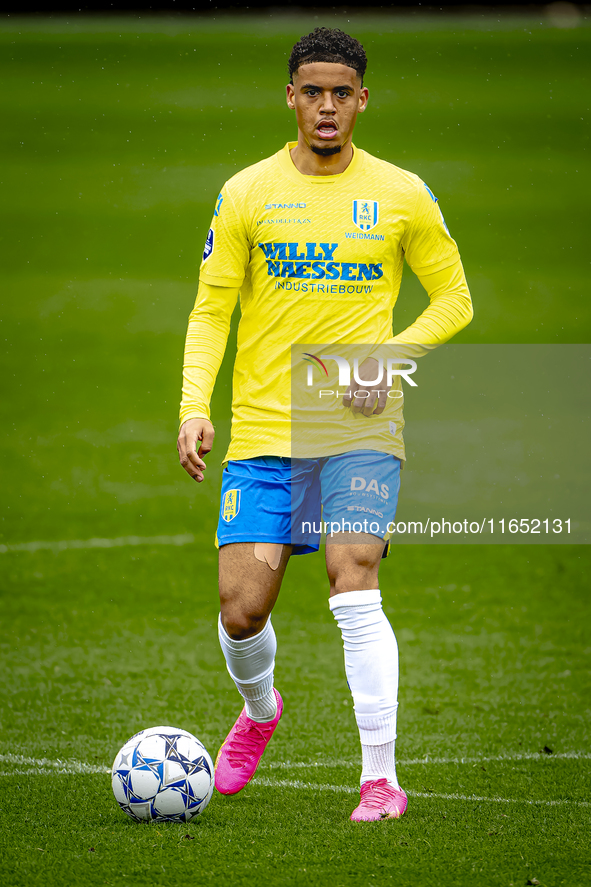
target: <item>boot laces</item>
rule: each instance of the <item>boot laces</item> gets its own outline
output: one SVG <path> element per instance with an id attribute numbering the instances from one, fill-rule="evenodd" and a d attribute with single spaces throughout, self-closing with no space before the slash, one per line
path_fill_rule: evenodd
<path id="1" fill-rule="evenodd" d="M 388 783 L 386 779 L 380 779 L 364 783 L 361 787 L 360 793 L 361 795 L 361 804 L 365 807 L 373 809 L 380 807 L 394 799 L 395 795 L 395 789 Z"/>
<path id="2" fill-rule="evenodd" d="M 266 742 L 268 731 L 268 724 L 259 724 L 255 722 L 251 722 L 250 724 L 237 727 L 229 745 L 227 752 L 228 759 L 232 768 L 240 767 L 252 760 L 253 755 L 257 754 L 261 744 Z"/>

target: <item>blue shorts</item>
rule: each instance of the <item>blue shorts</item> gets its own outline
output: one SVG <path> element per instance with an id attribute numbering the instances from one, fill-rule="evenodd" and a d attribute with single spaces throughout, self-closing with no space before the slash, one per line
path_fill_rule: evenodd
<path id="1" fill-rule="evenodd" d="M 220 513 L 217 532 L 217 544 L 221 546 L 236 542 L 267 542 L 293 545 L 293 554 L 302 554 L 318 550 L 322 533 L 334 538 L 341 532 L 368 533 L 385 540 L 391 535 L 388 526 L 395 518 L 400 482 L 400 460 L 393 455 L 369 450 L 361 450 L 318 459 L 294 459 L 272 456 L 243 460 L 229 461 L 223 471 Z"/>

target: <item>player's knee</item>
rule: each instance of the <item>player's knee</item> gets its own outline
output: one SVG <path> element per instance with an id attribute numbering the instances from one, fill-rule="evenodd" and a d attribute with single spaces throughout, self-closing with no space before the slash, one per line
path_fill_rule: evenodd
<path id="1" fill-rule="evenodd" d="M 331 547 L 330 556 L 327 560 L 327 569 L 330 580 L 335 582 L 344 575 L 350 573 L 352 570 L 359 573 L 370 572 L 375 568 L 376 562 L 376 554 L 369 546 L 365 546 L 355 549 L 344 546 L 339 546 Z M 341 550 L 334 550 L 339 547 Z"/>
<path id="2" fill-rule="evenodd" d="M 331 594 L 340 593 L 357 589 L 375 587 L 379 568 L 379 560 L 376 561 L 375 553 L 364 551 L 346 551 L 344 546 L 343 555 L 339 557 L 331 557 L 327 564 L 327 570 Z"/>
<path id="3" fill-rule="evenodd" d="M 224 613 L 224 608 L 222 608 L 222 623 L 227 634 L 234 640 L 244 640 L 257 634 L 263 629 L 267 618 L 266 614 L 264 615 L 235 610 Z"/>

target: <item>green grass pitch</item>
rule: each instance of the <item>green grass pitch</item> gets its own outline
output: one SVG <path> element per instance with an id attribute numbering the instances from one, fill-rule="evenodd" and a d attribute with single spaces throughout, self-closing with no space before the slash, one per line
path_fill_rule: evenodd
<path id="1" fill-rule="evenodd" d="M 320 19 L 247 17 L 212 20 L 3 20 L 0 26 L 3 290 L 2 606 L 0 709 L 0 881 L 6 885 L 300 885 L 434 887 L 590 884 L 590 620 L 588 597 L 589 550 L 582 546 L 398 546 L 382 568 L 381 587 L 402 653 L 398 751 L 400 781 L 409 793 L 409 812 L 401 821 L 353 826 L 349 821 L 359 777 L 359 750 L 338 632 L 330 615 L 321 554 L 293 560 L 274 617 L 278 640 L 277 684 L 285 697 L 286 713 L 254 782 L 235 798 L 215 797 L 201 818 L 187 826 L 138 826 L 118 811 L 105 771 L 124 739 L 142 727 L 168 722 L 196 732 L 214 756 L 240 706 L 217 647 L 215 529 L 220 463 L 229 436 L 230 344 L 212 403 L 218 435 L 206 482 L 197 489 L 176 464 L 175 440 L 183 335 L 196 288 L 198 260 L 219 186 L 232 172 L 277 150 L 295 131 L 283 99 L 286 57 L 293 42 Z M 438 21 L 326 16 L 361 37 L 368 51 L 371 106 L 358 125 L 357 144 L 421 175 L 435 192 L 463 254 L 477 315 L 460 342 L 589 342 L 588 255 L 586 71 L 591 39 L 589 28 L 553 29 L 533 18 Z M 31 542 L 190 535 L 193 544 L 37 549 Z M 423 308 L 420 285 L 405 275 L 394 328 L 403 328 Z"/>

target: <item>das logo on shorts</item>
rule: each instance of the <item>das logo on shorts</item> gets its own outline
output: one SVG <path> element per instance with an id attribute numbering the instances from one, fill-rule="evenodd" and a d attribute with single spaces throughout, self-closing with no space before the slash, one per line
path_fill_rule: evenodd
<path id="1" fill-rule="evenodd" d="M 226 492 L 223 499 L 222 510 L 222 517 L 225 522 L 230 522 L 239 513 L 240 507 L 240 490 L 234 489 Z"/>
<path id="2" fill-rule="evenodd" d="M 353 201 L 353 207 L 352 218 L 355 225 L 362 231 L 368 231 L 377 225 L 379 214 L 379 203 L 376 201 L 358 199 Z"/>

